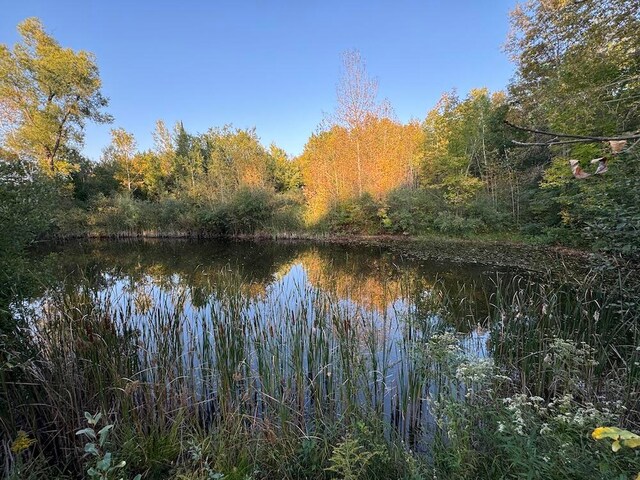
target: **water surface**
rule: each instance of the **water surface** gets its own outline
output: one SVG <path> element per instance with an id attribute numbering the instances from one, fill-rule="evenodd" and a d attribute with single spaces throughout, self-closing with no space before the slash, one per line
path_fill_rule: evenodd
<path id="1" fill-rule="evenodd" d="M 447 348 L 475 361 L 489 356 L 489 319 L 497 281 L 520 274 L 511 270 L 486 265 L 422 261 L 378 247 L 264 242 L 180 241 L 92 242 L 59 245 L 47 253 L 54 256 L 56 268 L 49 286 L 31 304 L 44 311 L 61 298 L 78 305 L 76 323 L 99 316 L 122 348 L 129 360 L 126 384 L 147 385 L 151 399 L 165 398 L 167 387 L 176 398 L 171 401 L 196 407 L 204 422 L 215 422 L 226 409 L 239 409 L 262 417 L 293 418 L 300 428 L 313 429 L 319 418 L 338 420 L 356 411 L 375 412 L 390 429 L 418 444 L 435 425 L 429 404 L 442 390 L 463 396 L 469 385 L 453 384 L 455 372 L 447 372 L 431 338 L 436 338 Z M 85 326 L 92 336 L 97 327 L 94 320 Z M 100 340 L 108 343 L 108 333 L 101 332 Z"/>

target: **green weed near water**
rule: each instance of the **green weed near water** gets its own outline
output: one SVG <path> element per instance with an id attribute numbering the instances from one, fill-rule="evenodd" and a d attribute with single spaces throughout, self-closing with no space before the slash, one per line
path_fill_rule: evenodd
<path id="1" fill-rule="evenodd" d="M 208 284 L 205 304 L 194 310 L 189 290 L 176 283 L 152 292 L 83 288 L 54 295 L 27 318 L 26 332 L 35 354 L 15 365 L 2 382 L 2 393 L 9 407 L 2 418 L 7 434 L 5 444 L 20 429 L 31 433 L 37 442 L 28 463 L 76 477 L 88 469 L 77 432 L 87 410 L 104 412 L 112 461 L 105 462 L 106 450 L 96 447 L 94 472 L 119 477 L 194 479 L 337 478 L 593 478 L 594 471 L 604 477 L 631 478 L 640 460 L 636 450 L 614 453 L 588 436 L 593 429 L 604 424 L 633 428 L 638 423 L 638 312 L 629 306 L 623 290 L 600 292 L 597 277 L 588 277 L 578 285 L 558 285 L 522 277 L 496 278 L 494 291 L 473 300 L 465 289 L 445 288 L 441 282 L 429 286 L 408 277 L 402 286 L 403 298 L 412 300 L 411 308 L 394 307 L 394 314 L 363 308 L 308 285 L 296 285 L 284 302 L 276 296 L 252 293 L 253 287 L 229 271 Z M 471 347 L 485 331 L 491 358 Z M 4 469 L 15 477 L 18 455 L 12 454 Z"/>

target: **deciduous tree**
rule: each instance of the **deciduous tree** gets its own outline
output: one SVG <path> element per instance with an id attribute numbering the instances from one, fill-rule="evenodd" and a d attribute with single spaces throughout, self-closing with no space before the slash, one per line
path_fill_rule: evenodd
<path id="1" fill-rule="evenodd" d="M 136 162 L 136 142 L 133 135 L 122 128 L 111 129 L 111 144 L 103 151 L 103 161 L 113 163 L 116 167 L 115 177 L 131 194 L 135 189 L 140 187 L 143 180 L 143 166 L 138 162 Z"/>
<path id="2" fill-rule="evenodd" d="M 23 160 L 38 161 L 49 174 L 69 171 L 69 166 L 64 157 L 65 150 L 82 146 L 84 136 L 83 128 L 87 120 L 102 123 L 110 122 L 112 118 L 103 111 L 108 102 L 101 92 L 101 83 L 95 59 L 92 54 L 63 47 L 52 37 L 46 33 L 41 22 L 35 18 L 28 18 L 17 27 L 22 39 L 11 51 L 6 45 L 0 45 L 0 139 L 7 149 Z"/>

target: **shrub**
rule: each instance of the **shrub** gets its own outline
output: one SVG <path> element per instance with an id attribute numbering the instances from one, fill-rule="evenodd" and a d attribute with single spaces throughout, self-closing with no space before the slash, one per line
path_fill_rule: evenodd
<path id="1" fill-rule="evenodd" d="M 391 192 L 388 196 L 386 202 L 386 215 L 388 220 L 384 225 L 387 230 L 392 233 L 415 234 L 425 233 L 431 229 L 433 225 L 433 220 L 437 212 L 444 208 L 444 201 L 431 191 L 423 189 L 400 188 Z"/>
<path id="2" fill-rule="evenodd" d="M 90 209 L 92 213 L 90 217 L 90 223 L 99 234 L 115 234 L 127 232 L 136 232 L 140 230 L 142 226 L 141 221 L 142 215 L 141 201 L 137 200 L 126 194 L 118 194 L 113 197 L 105 197 L 99 194 L 94 200 Z"/>
<path id="3" fill-rule="evenodd" d="M 288 193 L 275 195 L 273 202 L 273 211 L 268 228 L 275 233 L 284 231 L 289 232 L 303 229 L 303 199 L 297 191 L 292 193 Z"/>
<path id="4" fill-rule="evenodd" d="M 153 204 L 148 204 L 151 208 L 149 217 L 154 220 L 150 224 L 160 231 L 176 231 L 191 230 L 193 227 L 192 212 L 191 214 L 192 207 L 185 202 L 174 198 L 164 198 Z"/>
<path id="5" fill-rule="evenodd" d="M 58 234 L 65 236 L 78 236 L 86 233 L 89 227 L 89 214 L 84 210 L 76 206 L 65 210 L 64 212 L 59 212 L 56 216 L 55 222 L 58 230 Z"/>
<path id="6" fill-rule="evenodd" d="M 380 212 L 382 205 L 375 200 L 370 194 L 366 193 L 361 196 L 346 200 L 335 204 L 326 216 L 320 223 L 320 228 L 326 228 L 330 231 L 338 233 L 371 234 L 381 233 L 381 223 Z"/>
<path id="7" fill-rule="evenodd" d="M 228 215 L 230 231 L 235 234 L 243 233 L 248 234 L 264 228 L 273 217 L 274 207 L 272 196 L 269 191 L 258 189 L 254 189 L 242 188 L 232 198 L 228 206 Z"/>
<path id="8" fill-rule="evenodd" d="M 500 206 L 495 205 L 486 195 L 479 195 L 474 202 L 471 203 L 466 210 L 466 216 L 479 220 L 487 230 L 494 231 L 503 231 L 513 226 L 513 218 L 511 213 L 500 209 Z"/>
<path id="9" fill-rule="evenodd" d="M 484 229 L 484 225 L 480 219 L 476 218 L 468 218 L 449 212 L 439 212 L 434 221 L 434 227 L 440 232 L 447 234 L 461 235 L 480 232 Z"/>
<path id="10" fill-rule="evenodd" d="M 230 213 L 226 204 L 221 204 L 202 208 L 196 215 L 196 224 L 199 231 L 207 235 L 225 235 L 230 233 Z"/>

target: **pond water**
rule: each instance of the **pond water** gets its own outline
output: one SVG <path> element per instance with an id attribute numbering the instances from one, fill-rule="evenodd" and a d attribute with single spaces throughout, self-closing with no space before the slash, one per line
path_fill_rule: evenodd
<path id="1" fill-rule="evenodd" d="M 202 425 L 214 425 L 237 413 L 281 425 L 290 423 L 305 431 L 315 431 L 321 425 L 360 415 L 377 416 L 390 434 L 400 436 L 423 450 L 436 426 L 432 403 L 443 394 L 463 398 L 473 386 L 473 379 L 463 382 L 451 359 L 489 365 L 492 352 L 490 337 L 491 318 L 496 316 L 496 290 L 499 285 L 523 281 L 522 272 L 489 266 L 419 260 L 378 247 L 263 242 L 193 241 L 140 241 L 136 242 L 88 242 L 60 245 L 46 252 L 55 268 L 51 285 L 30 303 L 46 321 L 32 326 L 41 341 L 50 345 L 51 356 L 67 358 L 72 352 L 74 367 L 86 385 L 88 402 L 103 397 L 105 384 L 122 391 L 137 409 L 173 412 L 187 407 Z"/>
<path id="2" fill-rule="evenodd" d="M 498 451 L 528 452 L 535 459 L 541 450 L 552 461 L 535 463 L 543 478 L 566 478 L 552 469 L 573 457 L 590 473 L 597 469 L 596 445 L 584 442 L 597 425 L 640 425 L 640 336 L 635 279 L 612 278 L 594 271 L 581 275 L 558 258 L 557 269 L 546 274 L 476 263 L 490 258 L 540 267 L 553 266 L 553 260 L 536 261 L 537 251 L 524 247 L 494 252 L 486 245 L 452 243 L 425 249 L 418 243 L 385 247 L 284 242 L 147 240 L 143 241 L 88 241 L 49 246 L 33 255 L 41 283 L 14 303 L 16 328 L 0 392 L 8 401 L 0 420 L 36 435 L 50 458 L 63 459 L 79 451 L 78 429 L 85 427 L 85 412 L 100 412 L 114 430 L 112 444 L 135 473 L 157 468 L 148 478 L 164 478 L 182 461 L 182 468 L 209 457 L 218 471 L 239 473 L 228 478 L 248 478 L 254 468 L 286 472 L 284 478 L 328 478 L 327 468 L 348 450 L 379 455 L 376 465 L 405 465 L 408 472 L 416 460 L 448 475 L 450 461 L 466 470 L 467 458 L 483 458 L 477 468 L 490 472 Z M 474 259 L 468 263 L 431 259 L 449 257 Z M 512 460 L 505 460 L 503 472 L 511 471 Z"/>

